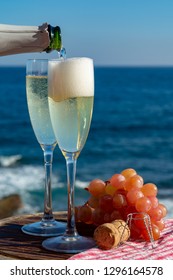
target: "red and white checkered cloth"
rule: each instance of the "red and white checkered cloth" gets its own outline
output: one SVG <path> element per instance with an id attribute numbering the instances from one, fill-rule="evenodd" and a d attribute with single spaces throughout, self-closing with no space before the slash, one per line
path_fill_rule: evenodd
<path id="1" fill-rule="evenodd" d="M 148 242 L 134 242 L 128 241 L 125 243 L 114 249 L 108 250 L 102 250 L 97 248 L 93 248 L 78 254 L 72 256 L 69 260 L 113 260 L 117 259 L 122 260 L 148 260 L 152 259 L 157 260 L 173 260 L 173 219 L 167 219 L 166 222 L 166 226 L 161 235 L 160 239 L 154 242 L 152 248 L 152 244 Z"/>

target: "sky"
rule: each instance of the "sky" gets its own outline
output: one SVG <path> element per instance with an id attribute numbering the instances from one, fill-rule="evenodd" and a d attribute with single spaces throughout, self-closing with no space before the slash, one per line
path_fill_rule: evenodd
<path id="1" fill-rule="evenodd" d="M 53 26 L 60 25 L 62 33 L 63 45 L 66 49 L 67 53 L 67 57 L 82 56 L 87 56 L 93 58 L 95 65 L 112 66 L 118 66 L 131 65 L 136 66 L 140 65 L 173 66 L 173 0 L 74 0 L 37 0 L 33 1 L 15 0 L 6 0 L 1 2 L 0 15 L 0 23 L 4 24 L 23 25 L 30 25 L 37 26 L 47 22 Z M 31 54 L 13 55 L 0 57 L 0 65 L 25 65 L 27 58 L 44 57 L 47 55 L 42 54 Z M 55 51 L 47 58 L 52 58 L 56 56 Z"/>

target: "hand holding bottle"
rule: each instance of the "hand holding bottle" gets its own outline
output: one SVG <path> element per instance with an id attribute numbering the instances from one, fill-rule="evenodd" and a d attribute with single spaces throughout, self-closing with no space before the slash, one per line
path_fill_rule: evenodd
<path id="1" fill-rule="evenodd" d="M 10 25 L 0 24 L 0 56 L 1 56 L 24 53 L 41 52 L 45 51 L 48 52 L 55 50 L 60 51 L 62 46 L 61 35 L 61 31 L 59 26 L 53 27 L 45 23 L 40 26 L 26 26 Z"/>

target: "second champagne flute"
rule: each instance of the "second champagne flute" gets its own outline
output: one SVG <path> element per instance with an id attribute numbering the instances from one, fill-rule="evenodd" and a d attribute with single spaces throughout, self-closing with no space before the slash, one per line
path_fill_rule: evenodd
<path id="1" fill-rule="evenodd" d="M 42 149 L 44 154 L 45 176 L 45 189 L 44 210 L 44 214 L 42 219 L 38 222 L 27 224 L 22 227 L 22 231 L 27 234 L 39 236 L 56 236 L 64 232 L 65 228 L 65 223 L 56 221 L 53 216 L 52 209 L 51 179 L 52 171 L 53 152 L 55 147 L 57 143 L 54 134 L 51 123 L 50 118 L 48 103 L 48 84 L 47 79 L 48 63 L 48 59 L 31 59 L 27 61 L 26 76 L 26 81 L 27 101 L 31 123 L 35 134 L 38 141 Z"/>

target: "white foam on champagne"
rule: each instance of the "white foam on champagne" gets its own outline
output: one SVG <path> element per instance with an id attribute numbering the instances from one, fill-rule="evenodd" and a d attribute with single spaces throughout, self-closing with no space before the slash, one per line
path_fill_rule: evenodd
<path id="1" fill-rule="evenodd" d="M 81 57 L 83 58 L 72 58 L 64 60 L 55 60 L 49 61 L 49 72 L 48 79 L 49 97 L 56 101 L 61 101 L 69 98 L 93 96 L 94 94 L 94 77 L 93 60 L 89 58 Z"/>

